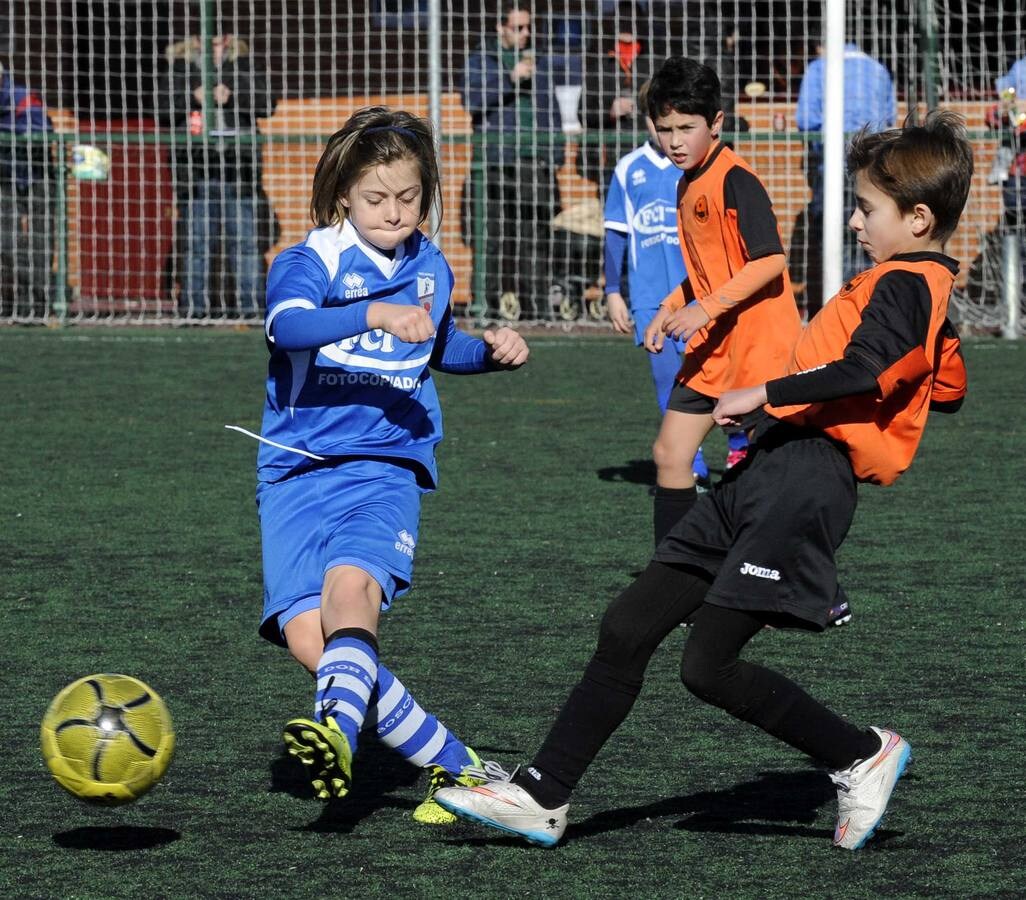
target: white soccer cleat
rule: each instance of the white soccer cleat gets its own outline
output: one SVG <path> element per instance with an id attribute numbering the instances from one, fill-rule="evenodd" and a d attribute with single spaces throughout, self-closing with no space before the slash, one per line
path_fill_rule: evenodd
<path id="1" fill-rule="evenodd" d="M 484 784 L 471 787 L 450 787 L 441 789 L 433 796 L 438 805 L 460 817 L 520 836 L 534 844 L 551 847 L 559 841 L 566 829 L 569 804 L 550 810 L 539 805 L 524 788 L 507 781 L 490 781 Z"/>
<path id="2" fill-rule="evenodd" d="M 911 747 L 898 733 L 873 726 L 872 730 L 881 737 L 882 747 L 876 754 L 864 760 L 857 760 L 850 768 L 830 774 L 830 778 L 838 787 L 838 817 L 833 842 L 837 846 L 852 850 L 860 849 L 873 834 L 883 819 L 890 797 L 897 782 L 911 761 Z"/>

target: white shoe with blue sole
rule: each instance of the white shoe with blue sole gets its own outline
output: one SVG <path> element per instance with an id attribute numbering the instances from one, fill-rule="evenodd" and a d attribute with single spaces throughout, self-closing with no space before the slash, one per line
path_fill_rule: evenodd
<path id="1" fill-rule="evenodd" d="M 558 843 L 566 830 L 569 804 L 553 809 L 546 809 L 537 803 L 525 789 L 508 781 L 490 782 L 472 787 L 450 787 L 441 789 L 433 796 L 438 805 L 461 818 L 519 836 L 536 845 L 551 847 Z"/>
<path id="2" fill-rule="evenodd" d="M 903 738 L 894 731 L 871 727 L 881 740 L 881 750 L 865 760 L 858 760 L 847 769 L 830 774 L 830 778 L 838 786 L 838 817 L 833 841 L 835 846 L 853 850 L 859 849 L 871 838 L 883 819 L 894 787 L 912 760 L 911 748 Z"/>

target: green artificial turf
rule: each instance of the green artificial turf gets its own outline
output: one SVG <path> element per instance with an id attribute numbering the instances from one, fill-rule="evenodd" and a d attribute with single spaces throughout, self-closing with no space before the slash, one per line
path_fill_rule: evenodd
<path id="1" fill-rule="evenodd" d="M 425 786 L 418 773 L 366 738 L 356 759 L 354 792 L 335 807 L 318 805 L 281 751 L 278 734 L 283 722 L 312 708 L 310 680 L 284 654 L 255 635 L 261 603 L 260 543 L 253 499 L 255 443 L 222 425 L 259 429 L 266 353 L 260 333 L 78 328 L 59 331 L 0 329 L 0 537 L 3 745 L 0 754 L 0 897 L 758 897 L 1018 897 L 1023 893 L 1024 569 L 1023 401 L 1026 396 L 1026 344 L 990 340 L 966 342 L 972 394 L 959 416 L 932 418 L 914 467 L 892 488 L 863 487 L 855 525 L 840 555 L 841 576 L 856 609 L 853 625 L 822 636 L 768 630 L 753 642 L 747 657 L 784 671 L 858 723 L 896 726 L 909 737 L 916 760 L 876 841 L 856 855 L 831 848 L 835 796 L 827 776 L 799 754 L 686 694 L 676 675 L 684 634 L 670 636 L 653 659 L 642 697 L 577 789 L 565 842 L 548 852 L 469 825 L 431 830 L 408 819 Z M 439 378 L 448 434 L 439 452 L 442 488 L 425 500 L 414 587 L 382 620 L 382 656 L 420 700 L 484 755 L 509 765 L 528 760 L 590 655 L 601 611 L 647 560 L 651 542 L 650 445 L 659 421 L 643 355 L 623 338 L 536 337 L 530 364 L 518 374 Z M 49 700 L 65 683 L 97 671 L 125 672 L 149 682 L 167 700 L 177 728 L 178 752 L 164 781 L 135 805 L 113 809 L 87 807 L 61 791 L 48 776 L 38 749 L 38 725 Z M 720 467 L 726 444 L 717 434 L 706 445 L 711 466 Z"/>

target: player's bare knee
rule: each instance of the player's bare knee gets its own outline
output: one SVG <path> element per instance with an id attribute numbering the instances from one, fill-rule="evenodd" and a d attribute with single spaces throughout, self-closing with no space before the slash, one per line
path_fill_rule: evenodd
<path id="1" fill-rule="evenodd" d="M 361 568 L 353 566 L 337 566 L 326 573 L 322 597 L 322 619 L 327 630 L 335 630 L 339 627 L 376 627 L 382 596 L 381 588 L 373 576 Z"/>
<path id="2" fill-rule="evenodd" d="M 284 636 L 289 652 L 298 663 L 312 673 L 316 672 L 324 644 L 321 623 L 321 613 L 319 607 L 302 612 L 291 619 L 283 628 Z"/>
<path id="3" fill-rule="evenodd" d="M 672 458 L 666 443 L 657 438 L 653 443 L 652 448 L 652 457 L 657 468 L 662 468 L 670 463 Z"/>

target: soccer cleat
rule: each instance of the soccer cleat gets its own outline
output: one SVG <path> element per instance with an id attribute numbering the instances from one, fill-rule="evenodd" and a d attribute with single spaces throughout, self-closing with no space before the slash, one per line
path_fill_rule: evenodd
<path id="1" fill-rule="evenodd" d="M 553 809 L 546 809 L 538 804 L 525 789 L 509 781 L 489 781 L 473 787 L 446 787 L 437 791 L 435 798 L 437 804 L 459 817 L 519 836 L 534 844 L 551 847 L 559 841 L 566 829 L 569 804 Z"/>
<path id="2" fill-rule="evenodd" d="M 897 782 L 911 761 L 911 749 L 908 743 L 895 732 L 873 726 L 872 730 L 881 738 L 882 747 L 876 754 L 864 760 L 857 760 L 847 769 L 830 774 L 830 778 L 838 788 L 838 817 L 833 841 L 834 845 L 852 850 L 860 849 L 871 837 L 883 819 L 889 799 Z"/>
<path id="3" fill-rule="evenodd" d="M 730 449 L 728 452 L 725 463 L 725 469 L 728 471 L 745 459 L 747 455 L 747 447 L 736 449 Z"/>
<path id="4" fill-rule="evenodd" d="M 435 765 L 428 766 L 429 778 L 428 792 L 425 798 L 413 811 L 412 818 L 417 822 L 430 825 L 447 825 L 455 823 L 458 817 L 439 806 L 434 797 L 442 788 L 460 786 L 471 787 L 483 784 L 490 780 L 503 781 L 508 780 L 509 774 L 498 764 L 492 761 L 482 761 L 472 749 L 466 748 L 472 759 L 472 763 L 464 767 L 457 777 L 441 766 Z"/>
<path id="5" fill-rule="evenodd" d="M 827 626 L 842 626 L 851 622 L 853 616 L 853 612 L 848 601 L 843 601 L 838 605 L 830 608 L 828 615 Z"/>
<path id="6" fill-rule="evenodd" d="M 310 768 L 311 784 L 318 799 L 342 798 L 348 793 L 352 779 L 351 770 L 352 752 L 347 738 L 341 731 L 333 717 L 326 716 L 324 723 L 305 718 L 299 718 L 289 721 L 284 728 L 282 737 L 288 753 Z"/>

